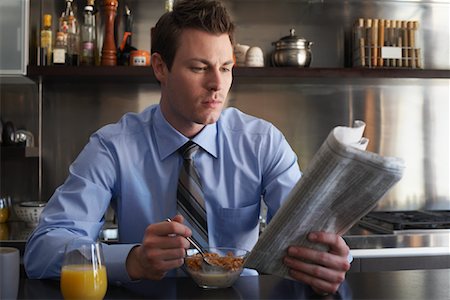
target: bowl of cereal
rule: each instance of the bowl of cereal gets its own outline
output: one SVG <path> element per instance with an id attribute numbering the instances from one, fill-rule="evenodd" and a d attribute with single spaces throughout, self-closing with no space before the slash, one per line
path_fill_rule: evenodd
<path id="1" fill-rule="evenodd" d="M 205 248 L 205 255 L 208 259 L 208 263 L 218 266 L 218 268 L 212 268 L 209 266 L 205 266 L 205 264 L 200 253 L 195 249 L 188 249 L 184 264 L 185 269 L 198 286 L 209 289 L 216 288 L 226 288 L 232 286 L 239 277 L 243 270 L 244 261 L 249 252 L 249 251 L 243 249 L 222 247 L 211 247 L 209 248 Z"/>

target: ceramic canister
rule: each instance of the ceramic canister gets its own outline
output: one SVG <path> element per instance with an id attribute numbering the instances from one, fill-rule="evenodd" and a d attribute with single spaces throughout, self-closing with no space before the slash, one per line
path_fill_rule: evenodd
<path id="1" fill-rule="evenodd" d="M 234 54 L 237 66 L 245 66 L 246 62 L 246 54 L 250 46 L 246 45 L 236 44 L 234 47 Z"/>
<path id="2" fill-rule="evenodd" d="M 264 65 L 264 55 L 262 49 L 254 46 L 254 47 L 249 48 L 246 54 L 246 66 L 251 67 L 263 67 Z"/>

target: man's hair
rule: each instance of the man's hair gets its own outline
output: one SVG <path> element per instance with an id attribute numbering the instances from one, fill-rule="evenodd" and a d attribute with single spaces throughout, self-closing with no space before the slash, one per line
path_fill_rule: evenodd
<path id="1" fill-rule="evenodd" d="M 228 34 L 232 45 L 234 41 L 234 25 L 225 7 L 219 1 L 201 0 L 184 0 L 177 1 L 173 8 L 173 11 L 164 13 L 156 24 L 152 34 L 152 40 L 151 53 L 159 53 L 170 71 L 172 66 L 175 55 L 179 45 L 179 41 L 182 30 L 187 28 L 200 30 L 214 34 Z"/>

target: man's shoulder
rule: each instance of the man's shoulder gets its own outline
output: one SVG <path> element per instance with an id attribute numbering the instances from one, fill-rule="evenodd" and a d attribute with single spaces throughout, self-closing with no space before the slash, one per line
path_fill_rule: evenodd
<path id="1" fill-rule="evenodd" d="M 267 121 L 262 119 L 245 113 L 236 108 L 230 107 L 224 110 L 219 121 L 222 127 L 226 130 L 236 133 L 240 132 L 250 134 L 267 134 L 275 128 L 273 124 Z"/>
<path id="2" fill-rule="evenodd" d="M 149 128 L 149 124 L 153 117 L 156 106 L 151 106 L 140 112 L 129 112 L 125 114 L 115 123 L 108 124 L 99 129 L 96 133 L 107 139 L 112 139 L 126 136 L 139 134 L 144 132 L 145 130 Z"/>

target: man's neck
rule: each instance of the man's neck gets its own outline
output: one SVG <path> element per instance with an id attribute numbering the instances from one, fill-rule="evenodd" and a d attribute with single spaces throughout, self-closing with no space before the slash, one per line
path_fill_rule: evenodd
<path id="1" fill-rule="evenodd" d="M 188 138 L 191 139 L 201 132 L 205 127 L 207 125 L 203 124 L 200 124 L 192 122 L 189 124 L 178 121 L 180 120 L 175 119 L 171 119 L 171 118 L 167 116 L 167 113 L 165 113 L 164 107 L 165 106 L 160 104 L 161 112 L 166 121 L 175 129 L 183 135 Z"/>

